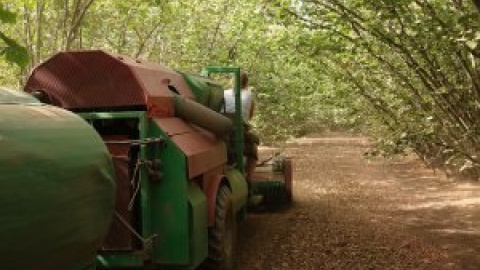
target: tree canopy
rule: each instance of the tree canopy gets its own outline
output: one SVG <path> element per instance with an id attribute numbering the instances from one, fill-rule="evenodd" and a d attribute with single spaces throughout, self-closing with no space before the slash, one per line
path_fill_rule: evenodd
<path id="1" fill-rule="evenodd" d="M 28 55 L 26 49 L 22 46 L 18 44 L 15 40 L 8 36 L 0 29 L 0 41 L 1 39 L 0 48 L 0 55 L 4 56 L 5 60 L 9 62 L 17 64 L 21 68 L 25 67 L 28 62 Z M 12 24 L 16 23 L 16 14 L 6 9 L 1 2 L 0 4 L 0 25 L 3 26 L 6 24 Z"/>
<path id="2" fill-rule="evenodd" d="M 480 17 L 478 1 L 445 0 L 428 1 L 412 0 L 384 0 L 380 1 L 366 0 L 356 1 L 326 0 L 322 1 L 301 1 L 290 7 L 280 7 L 287 15 L 315 33 L 308 48 L 313 49 L 311 56 L 321 59 L 330 76 L 342 80 L 336 86 L 345 85 L 362 100 L 352 103 L 370 133 L 379 137 L 378 150 L 371 153 L 388 155 L 402 153 L 407 149 L 412 149 L 430 163 L 436 163 L 465 171 L 478 167 L 479 138 L 480 78 L 479 74 L 480 38 Z M 335 43 L 335 51 L 320 46 L 318 40 L 328 40 Z"/>
<path id="3" fill-rule="evenodd" d="M 99 49 L 145 59 L 175 68 L 197 73 L 205 66 L 217 65 L 240 66 L 250 74 L 250 80 L 258 99 L 258 110 L 254 123 L 262 137 L 267 140 L 277 140 L 328 128 L 353 128 L 377 139 L 377 149 L 370 154 L 394 155 L 412 150 L 429 163 L 465 171 L 475 171 L 479 164 L 480 106 L 480 0 L 213 0 L 209 1 L 147 0 L 117 1 L 109 0 L 4 0 L 0 6 L 0 51 L 4 57 L 0 61 L 0 83 L 18 87 L 33 67 L 53 54 L 61 50 Z"/>

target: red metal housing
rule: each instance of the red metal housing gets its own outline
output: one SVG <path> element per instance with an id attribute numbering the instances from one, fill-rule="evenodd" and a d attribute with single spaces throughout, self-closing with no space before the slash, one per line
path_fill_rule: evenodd
<path id="1" fill-rule="evenodd" d="M 193 94 L 182 75 L 170 69 L 157 64 L 148 63 L 122 56 L 118 56 L 100 51 L 78 51 L 74 52 L 60 52 L 34 69 L 25 87 L 25 92 L 41 91 L 45 92 L 51 97 L 53 105 L 72 110 L 105 109 L 122 108 L 141 106 L 147 107 L 151 117 L 166 117 L 174 115 L 173 95 L 172 90 L 187 98 L 193 98 Z"/>

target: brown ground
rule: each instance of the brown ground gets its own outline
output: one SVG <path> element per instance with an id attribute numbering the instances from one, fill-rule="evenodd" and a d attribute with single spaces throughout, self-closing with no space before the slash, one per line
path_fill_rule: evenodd
<path id="1" fill-rule="evenodd" d="M 329 133 L 328 137 L 302 139 L 287 145 L 286 152 L 294 158 L 295 168 L 294 205 L 284 212 L 261 214 L 250 214 L 247 221 L 241 224 L 239 235 L 238 270 L 263 269 L 427 269 L 480 269 L 480 189 L 480 185 L 472 183 L 455 183 L 424 167 L 422 163 L 412 157 L 390 160 L 365 160 L 362 155 L 368 148 L 367 139 Z"/>

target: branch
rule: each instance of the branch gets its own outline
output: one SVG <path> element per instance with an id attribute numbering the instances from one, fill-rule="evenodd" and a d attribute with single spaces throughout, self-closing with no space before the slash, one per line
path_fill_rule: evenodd
<path id="1" fill-rule="evenodd" d="M 72 23 L 70 27 L 70 29 L 67 36 L 67 42 L 65 48 L 66 50 L 70 49 L 71 45 L 76 38 L 77 38 L 78 30 L 84 18 L 86 13 L 89 8 L 93 3 L 96 0 L 87 0 L 88 2 L 84 5 L 86 6 L 81 7 L 81 1 L 83 0 L 76 0 L 75 5 L 74 14 L 72 18 Z"/>

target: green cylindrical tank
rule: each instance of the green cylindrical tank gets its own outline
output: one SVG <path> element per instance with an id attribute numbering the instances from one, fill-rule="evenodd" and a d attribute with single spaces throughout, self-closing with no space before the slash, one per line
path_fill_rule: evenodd
<path id="1" fill-rule="evenodd" d="M 113 215 L 115 187 L 113 166 L 106 147 L 97 133 L 83 120 L 74 114 L 59 108 L 41 104 L 27 96 L 22 98 L 18 91 L 11 95 L 6 91 L 0 90 L 0 186 L 0 268 L 6 270 L 28 269 L 57 270 L 95 269 L 95 255 L 103 240 Z"/>

